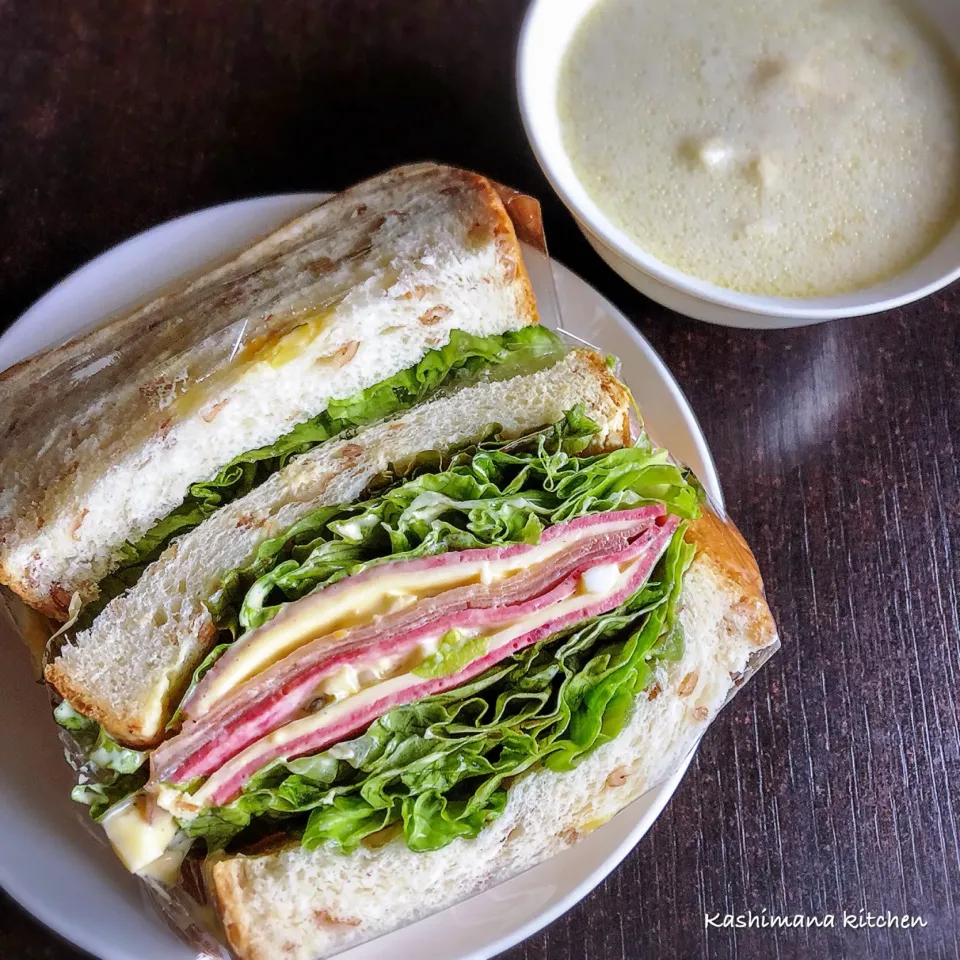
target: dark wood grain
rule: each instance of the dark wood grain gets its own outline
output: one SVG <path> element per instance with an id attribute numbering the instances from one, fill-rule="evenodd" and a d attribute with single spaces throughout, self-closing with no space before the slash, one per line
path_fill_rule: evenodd
<path id="1" fill-rule="evenodd" d="M 660 351 L 690 397 L 714 451 L 730 508 L 756 551 L 782 632 L 783 649 L 713 726 L 682 786 L 648 836 L 608 880 L 566 916 L 506 955 L 512 960 L 882 957 L 948 960 L 960 956 L 960 702 L 960 477 L 960 289 L 888 315 L 790 331 L 761 333 L 720 329 L 678 318 L 635 293 L 596 260 L 541 176 L 524 139 L 514 99 L 512 59 L 525 4 L 519 0 L 168 0 L 0 0 L 0 328 L 66 272 L 133 232 L 189 210 L 250 195 L 339 187 L 397 162 L 433 158 L 464 164 L 543 198 L 552 252 L 619 304 Z M 15 960 L 78 956 L 7 900 L 0 900 L 0 959 Z M 837 930 L 728 931 L 705 929 L 704 914 L 745 912 L 837 916 Z M 922 915 L 928 926 L 907 931 L 840 930 L 841 913 L 861 910 Z"/>

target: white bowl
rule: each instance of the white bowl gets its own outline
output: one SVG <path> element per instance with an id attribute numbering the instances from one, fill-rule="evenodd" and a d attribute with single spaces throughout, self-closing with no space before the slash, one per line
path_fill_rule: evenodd
<path id="1" fill-rule="evenodd" d="M 799 326 L 838 318 L 880 312 L 923 298 L 960 277 L 960 220 L 932 252 L 907 271 L 884 283 L 844 295 L 810 298 L 788 298 L 739 293 L 695 278 L 671 267 L 649 254 L 607 219 L 578 180 L 563 145 L 556 105 L 558 79 L 564 54 L 581 18 L 600 0 L 532 0 L 523 28 L 518 49 L 517 81 L 520 109 L 527 135 L 543 171 L 598 254 L 633 287 L 659 303 L 694 318 L 732 326 L 762 328 Z M 955 51 L 960 52 L 960 4 L 955 0 L 915 0 L 918 5 Z"/>

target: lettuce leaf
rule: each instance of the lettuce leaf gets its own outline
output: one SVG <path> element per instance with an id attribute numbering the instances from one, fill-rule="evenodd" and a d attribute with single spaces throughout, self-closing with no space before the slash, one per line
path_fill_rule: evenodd
<path id="1" fill-rule="evenodd" d="M 99 724 L 74 710 L 67 701 L 62 701 L 54 711 L 55 719 L 65 732 L 68 760 L 78 773 L 79 783 L 72 789 L 72 799 L 89 807 L 91 817 L 97 821 L 115 803 L 140 789 L 147 780 L 147 753 L 124 747 L 111 738 Z"/>
<path id="2" fill-rule="evenodd" d="M 577 457 L 599 429 L 579 407 L 568 412 L 563 420 L 515 440 L 503 440 L 495 424 L 487 441 L 439 459 L 424 455 L 414 466 L 395 466 L 387 480 L 393 484 L 366 501 L 319 508 L 278 537 L 263 542 L 249 565 L 228 573 L 207 604 L 218 627 L 236 636 L 269 621 L 285 604 L 382 561 L 409 559 L 448 551 L 516 543 L 537 543 L 544 527 L 585 515 L 662 503 L 681 519 L 698 516 L 702 492 L 690 473 L 669 462 L 666 451 L 654 448 L 644 436 L 634 446 L 591 457 Z"/>
<path id="3" fill-rule="evenodd" d="M 207 812 L 182 826 L 191 836 L 204 838 L 209 849 L 221 849 L 258 818 L 292 829 L 309 850 L 326 843 L 346 853 L 355 849 L 364 839 L 387 828 L 402 829 L 407 846 L 416 851 L 436 850 L 459 837 L 472 837 L 504 811 L 510 782 L 539 766 L 565 771 L 624 729 L 634 701 L 655 679 L 658 664 L 682 655 L 682 631 L 677 618 L 682 579 L 694 553 L 682 523 L 650 580 L 617 610 L 589 620 L 517 654 L 459 688 L 390 710 L 358 737 L 310 758 L 276 762 L 259 773 L 233 803 Z"/>
<path id="4" fill-rule="evenodd" d="M 413 672 L 417 676 L 428 679 L 440 677 L 459 672 L 472 662 L 487 653 L 487 640 L 484 636 L 466 637 L 458 630 L 449 630 L 441 638 L 436 651 L 425 659 Z"/>
<path id="5" fill-rule="evenodd" d="M 419 363 L 349 397 L 332 401 L 324 412 L 301 424 L 271 444 L 242 454 L 220 469 L 215 478 L 192 484 L 182 504 L 156 523 L 138 541 L 124 543 L 118 568 L 99 583 L 99 596 L 83 610 L 77 629 L 87 628 L 107 603 L 135 584 L 148 564 L 156 560 L 171 541 L 195 528 L 216 510 L 249 493 L 294 458 L 331 439 L 406 410 L 451 382 L 495 368 L 498 379 L 533 371 L 558 360 L 566 350 L 557 334 L 542 326 L 530 326 L 485 338 L 454 329 L 446 346 L 428 352 Z"/>

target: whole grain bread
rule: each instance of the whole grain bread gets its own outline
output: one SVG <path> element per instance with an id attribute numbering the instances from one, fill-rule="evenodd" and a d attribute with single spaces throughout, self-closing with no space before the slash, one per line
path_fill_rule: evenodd
<path id="1" fill-rule="evenodd" d="M 536 306 L 513 225 L 494 185 L 481 176 L 448 167 L 426 164 L 395 169 L 339 194 L 203 276 L 63 346 L 27 360 L 0 374 L 0 580 L 45 615 L 64 621 L 74 592 L 85 602 L 97 596 L 97 583 L 118 566 L 125 541 L 134 542 L 182 501 L 191 483 L 210 479 L 234 457 L 270 443 L 326 409 L 331 400 L 348 397 L 416 364 L 430 349 L 446 345 L 454 328 L 481 336 L 500 333 L 537 322 Z"/>

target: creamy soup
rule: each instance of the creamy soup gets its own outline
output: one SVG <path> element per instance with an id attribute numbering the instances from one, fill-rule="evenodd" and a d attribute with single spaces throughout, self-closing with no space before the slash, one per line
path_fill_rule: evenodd
<path id="1" fill-rule="evenodd" d="M 736 290 L 782 296 L 829 295 L 863 288 L 899 273 L 930 251 L 956 221 L 960 199 L 960 84 L 955 59 L 923 21 L 895 0 L 601 0 L 580 25 L 565 57 L 557 96 L 566 149 L 581 183 L 610 220 L 658 259 L 696 277 Z"/>

